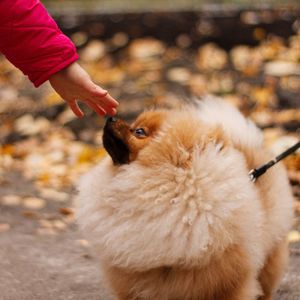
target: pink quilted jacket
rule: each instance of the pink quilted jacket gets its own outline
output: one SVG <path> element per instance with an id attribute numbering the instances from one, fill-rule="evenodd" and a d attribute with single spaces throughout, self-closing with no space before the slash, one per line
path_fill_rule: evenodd
<path id="1" fill-rule="evenodd" d="M 50 76 L 59 71 L 78 59 L 75 47 L 71 40 L 62 33 L 54 21 L 49 15 L 39 0 L 0 0 L 0 51 L 5 55 L 7 59 L 23 72 L 33 82 L 36 87 L 48 80 Z"/>

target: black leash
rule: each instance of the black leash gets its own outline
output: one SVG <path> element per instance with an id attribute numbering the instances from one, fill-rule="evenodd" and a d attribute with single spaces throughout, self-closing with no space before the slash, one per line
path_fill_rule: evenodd
<path id="1" fill-rule="evenodd" d="M 259 177 L 265 173 L 268 169 L 289 155 L 293 153 L 299 148 L 300 148 L 300 141 L 293 146 L 289 148 L 285 151 L 276 157 L 272 160 L 258 168 L 252 169 L 248 174 L 251 181 L 255 182 L 257 179 Z"/>

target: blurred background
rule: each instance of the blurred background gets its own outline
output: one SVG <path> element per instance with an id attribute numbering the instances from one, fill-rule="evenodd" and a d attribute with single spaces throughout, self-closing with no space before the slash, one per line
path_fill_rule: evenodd
<path id="1" fill-rule="evenodd" d="M 300 1 L 209 1 L 175 0 L 171 1 L 79 0 L 44 0 L 43 2 L 60 27 L 74 41 L 80 56 L 80 63 L 88 72 L 94 81 L 106 89 L 120 102 L 118 116 L 131 122 L 144 109 L 155 107 L 177 107 L 183 103 L 198 101 L 207 94 L 214 94 L 237 107 L 263 130 L 267 145 L 275 156 L 300 139 Z M 4 299 L 45 299 L 45 291 L 52 296 L 48 299 L 97 299 L 100 290 L 96 278 L 89 274 L 93 271 L 93 258 L 87 242 L 76 232 L 71 199 L 75 191 L 74 186 L 79 176 L 90 168 L 105 155 L 101 140 L 102 128 L 105 120 L 83 107 L 86 114 L 84 119 L 77 119 L 66 105 L 47 83 L 37 89 L 16 69 L 4 57 L 0 55 L 0 239 L 1 245 L 0 254 L 6 257 L 7 265 L 0 265 L 0 290 L 4 291 Z M 300 151 L 285 160 L 295 199 L 296 223 L 289 236 L 293 261 L 277 299 L 300 299 L 299 259 L 300 223 Z M 16 282 L 21 282 L 18 296 L 13 292 Z M 45 280 L 51 279 L 46 287 L 39 279 L 42 273 Z M 83 287 L 83 283 L 91 290 L 89 295 Z M 88 272 L 79 277 L 78 269 Z M 4 271 L 9 266 L 13 269 L 9 274 Z M 33 272 L 32 279 L 25 276 L 29 272 Z M 58 284 L 60 278 L 64 278 L 64 283 Z M 4 282 L 9 276 L 10 282 Z M 51 257 L 57 258 L 49 262 Z"/>

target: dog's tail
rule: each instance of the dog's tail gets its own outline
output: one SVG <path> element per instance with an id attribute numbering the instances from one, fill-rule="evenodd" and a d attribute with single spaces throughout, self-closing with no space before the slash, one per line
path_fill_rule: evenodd
<path id="1" fill-rule="evenodd" d="M 232 105 L 219 98 L 212 96 L 206 96 L 198 105 L 200 120 L 213 126 L 220 126 L 235 148 L 246 154 L 248 159 L 255 157 L 255 151 L 259 151 L 263 146 L 263 137 L 262 133 L 251 120 L 246 118 Z M 252 164 L 254 162 L 248 162 Z"/>

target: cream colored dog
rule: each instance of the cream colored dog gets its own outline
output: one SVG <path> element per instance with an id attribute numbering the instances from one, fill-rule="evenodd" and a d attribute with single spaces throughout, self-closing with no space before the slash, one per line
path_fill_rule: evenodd
<path id="1" fill-rule="evenodd" d="M 218 100 L 206 99 L 196 108 L 189 108 L 180 111 L 162 110 L 145 112 L 130 126 L 120 120 L 109 119 L 104 130 L 104 145 L 110 156 L 83 177 L 80 183 L 77 204 L 78 223 L 94 246 L 106 281 L 113 294 L 120 300 L 238 300 L 271 299 L 286 265 L 287 255 L 286 236 L 293 220 L 292 197 L 285 169 L 279 164 L 273 167 L 254 183 L 249 180 L 248 171 L 261 165 L 271 158 L 264 148 L 260 131 L 234 108 Z"/>

